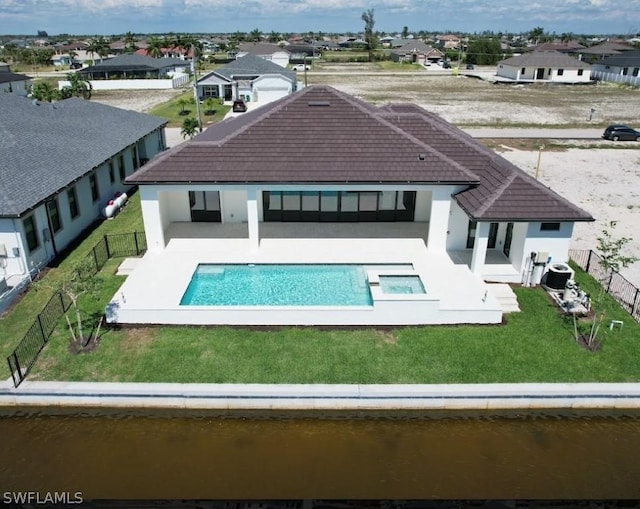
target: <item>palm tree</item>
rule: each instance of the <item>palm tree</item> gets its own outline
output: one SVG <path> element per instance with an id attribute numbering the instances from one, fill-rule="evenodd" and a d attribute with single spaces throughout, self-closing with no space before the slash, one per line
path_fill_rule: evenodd
<path id="1" fill-rule="evenodd" d="M 257 28 L 253 30 L 252 30 L 249 35 L 247 39 L 254 42 L 260 42 L 262 38 L 262 32 Z"/>
<path id="2" fill-rule="evenodd" d="M 86 80 L 79 73 L 68 73 L 67 78 L 69 85 L 68 87 L 64 87 L 62 92 L 64 97 L 70 96 L 81 97 L 88 101 L 91 97 L 92 93 L 92 86 L 90 82 Z"/>
<path id="3" fill-rule="evenodd" d="M 147 42 L 147 46 L 146 51 L 148 55 L 154 58 L 159 58 L 163 56 L 162 50 L 163 46 L 163 41 L 158 37 L 151 37 Z"/>
<path id="4" fill-rule="evenodd" d="M 181 135 L 185 138 L 187 137 L 192 138 L 196 135 L 198 131 L 199 125 L 198 121 L 192 117 L 184 119 L 181 130 Z"/>
<path id="5" fill-rule="evenodd" d="M 102 59 L 108 56 L 110 50 L 109 41 L 102 36 L 98 36 L 100 37 L 96 37 L 90 41 L 87 47 L 87 52 L 91 54 L 95 60 L 95 53 Z"/>
<path id="6" fill-rule="evenodd" d="M 269 35 L 268 38 L 269 42 L 274 43 L 275 43 L 279 42 L 281 38 L 281 34 L 277 33 L 279 32 L 272 31 Z"/>
<path id="7" fill-rule="evenodd" d="M 124 37 L 123 39 L 125 46 L 125 52 L 130 53 L 131 53 L 135 52 L 138 48 L 139 47 L 135 43 L 139 41 L 138 40 L 134 35 L 133 33 L 129 32 L 127 32 Z"/>
<path id="8" fill-rule="evenodd" d="M 51 102 L 59 99 L 60 95 L 59 91 L 55 88 L 47 81 L 38 81 L 31 87 L 31 97 L 40 101 L 47 102 Z"/>

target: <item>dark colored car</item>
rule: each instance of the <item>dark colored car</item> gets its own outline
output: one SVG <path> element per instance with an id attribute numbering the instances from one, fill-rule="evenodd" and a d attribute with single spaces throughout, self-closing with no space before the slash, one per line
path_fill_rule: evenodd
<path id="1" fill-rule="evenodd" d="M 74 62 L 70 64 L 70 69 L 81 69 L 82 67 L 82 63 L 78 62 Z"/>
<path id="2" fill-rule="evenodd" d="M 624 125 L 611 125 L 606 128 L 602 136 L 603 140 L 604 139 L 615 141 L 640 141 L 640 132 L 628 126 Z"/>
<path id="3" fill-rule="evenodd" d="M 240 99 L 233 101 L 232 111 L 235 112 L 246 112 L 247 110 L 247 106 L 244 100 Z"/>
<path id="4" fill-rule="evenodd" d="M 473 70 L 475 68 L 473 64 L 469 63 L 467 64 L 466 65 L 466 69 L 469 70 Z"/>

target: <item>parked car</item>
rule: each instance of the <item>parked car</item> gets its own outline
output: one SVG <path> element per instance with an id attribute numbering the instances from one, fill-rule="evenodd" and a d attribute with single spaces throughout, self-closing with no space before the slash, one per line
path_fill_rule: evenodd
<path id="1" fill-rule="evenodd" d="M 609 125 L 605 130 L 601 138 L 614 141 L 640 141 L 640 131 L 634 129 L 628 126 L 624 125 Z"/>
<path id="2" fill-rule="evenodd" d="M 74 62 L 70 64 L 70 69 L 81 69 L 82 67 L 82 63 L 78 62 Z"/>
<path id="3" fill-rule="evenodd" d="M 301 71 L 310 70 L 310 66 L 302 64 L 295 64 L 297 65 L 293 65 L 292 70 L 295 71 Z"/>
<path id="4" fill-rule="evenodd" d="M 473 70 L 475 68 L 473 64 L 469 63 L 467 64 L 466 65 L 466 69 L 469 70 Z"/>
<path id="5" fill-rule="evenodd" d="M 246 112 L 247 110 L 247 106 L 244 100 L 240 99 L 238 99 L 233 101 L 232 110 L 234 112 Z"/>

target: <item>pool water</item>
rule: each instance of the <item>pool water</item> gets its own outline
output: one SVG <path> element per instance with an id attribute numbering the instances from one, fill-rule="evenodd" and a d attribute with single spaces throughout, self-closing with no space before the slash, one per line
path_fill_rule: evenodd
<path id="1" fill-rule="evenodd" d="M 195 271 L 179 305 L 234 306 L 372 306 L 373 302 L 369 288 L 365 267 L 360 265 L 339 265 L 335 264 L 321 265 L 298 264 L 224 265 L 200 264 Z"/>
<path id="2" fill-rule="evenodd" d="M 379 278 L 380 286 L 383 293 L 390 294 L 425 294 L 426 292 L 419 276 L 381 275 Z"/>

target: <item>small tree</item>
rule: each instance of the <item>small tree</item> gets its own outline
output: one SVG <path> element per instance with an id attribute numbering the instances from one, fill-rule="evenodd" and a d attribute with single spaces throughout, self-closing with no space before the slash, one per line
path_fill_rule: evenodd
<path id="1" fill-rule="evenodd" d="M 189 104 L 189 100 L 184 97 L 182 97 L 176 101 L 178 105 L 181 109 L 179 113 L 180 116 L 186 116 L 189 112 L 190 111 L 186 110 L 186 106 Z"/>
<path id="2" fill-rule="evenodd" d="M 601 275 L 597 278 L 600 284 L 600 288 L 597 296 L 592 305 L 593 315 L 589 329 L 588 334 L 579 337 L 574 315 L 574 332 L 578 341 L 582 340 L 585 347 L 590 350 L 598 350 L 600 343 L 598 336 L 601 325 L 604 320 L 606 313 L 602 301 L 605 292 L 609 291 L 612 280 L 615 274 L 619 272 L 621 268 L 625 268 L 640 259 L 633 256 L 625 256 L 622 252 L 625 246 L 632 239 L 625 237 L 615 238 L 612 232 L 617 225 L 617 221 L 610 221 L 606 227 L 602 231 L 602 235 L 598 239 L 597 249 L 600 255 L 599 264 L 602 271 Z"/>
<path id="3" fill-rule="evenodd" d="M 192 117 L 184 119 L 182 126 L 181 131 L 183 138 L 188 138 L 186 137 L 193 138 L 197 133 L 199 128 L 199 124 L 197 120 Z"/>
<path id="4" fill-rule="evenodd" d="M 204 102 L 204 111 L 205 115 L 214 115 L 216 112 L 216 107 L 220 104 L 219 101 L 211 97 L 207 98 Z"/>
<path id="5" fill-rule="evenodd" d="M 69 299 L 71 303 L 70 311 L 65 316 L 70 334 L 70 350 L 74 353 L 82 353 L 90 350 L 97 344 L 102 323 L 101 317 L 93 332 L 87 335 L 85 331 L 85 322 L 80 304 L 81 297 L 95 299 L 100 290 L 101 279 L 96 276 L 95 267 L 91 259 L 85 257 L 84 261 L 78 263 L 72 267 L 68 276 L 54 286 L 49 286 L 43 281 L 36 284 L 42 286 L 48 286 L 51 290 L 58 291 Z M 75 316 L 75 321 L 70 320 L 69 315 Z"/>
<path id="6" fill-rule="evenodd" d="M 61 96 L 59 90 L 53 87 L 49 82 L 45 81 L 37 81 L 31 88 L 31 97 L 40 101 L 45 102 L 51 102 L 57 100 L 59 100 Z"/>

